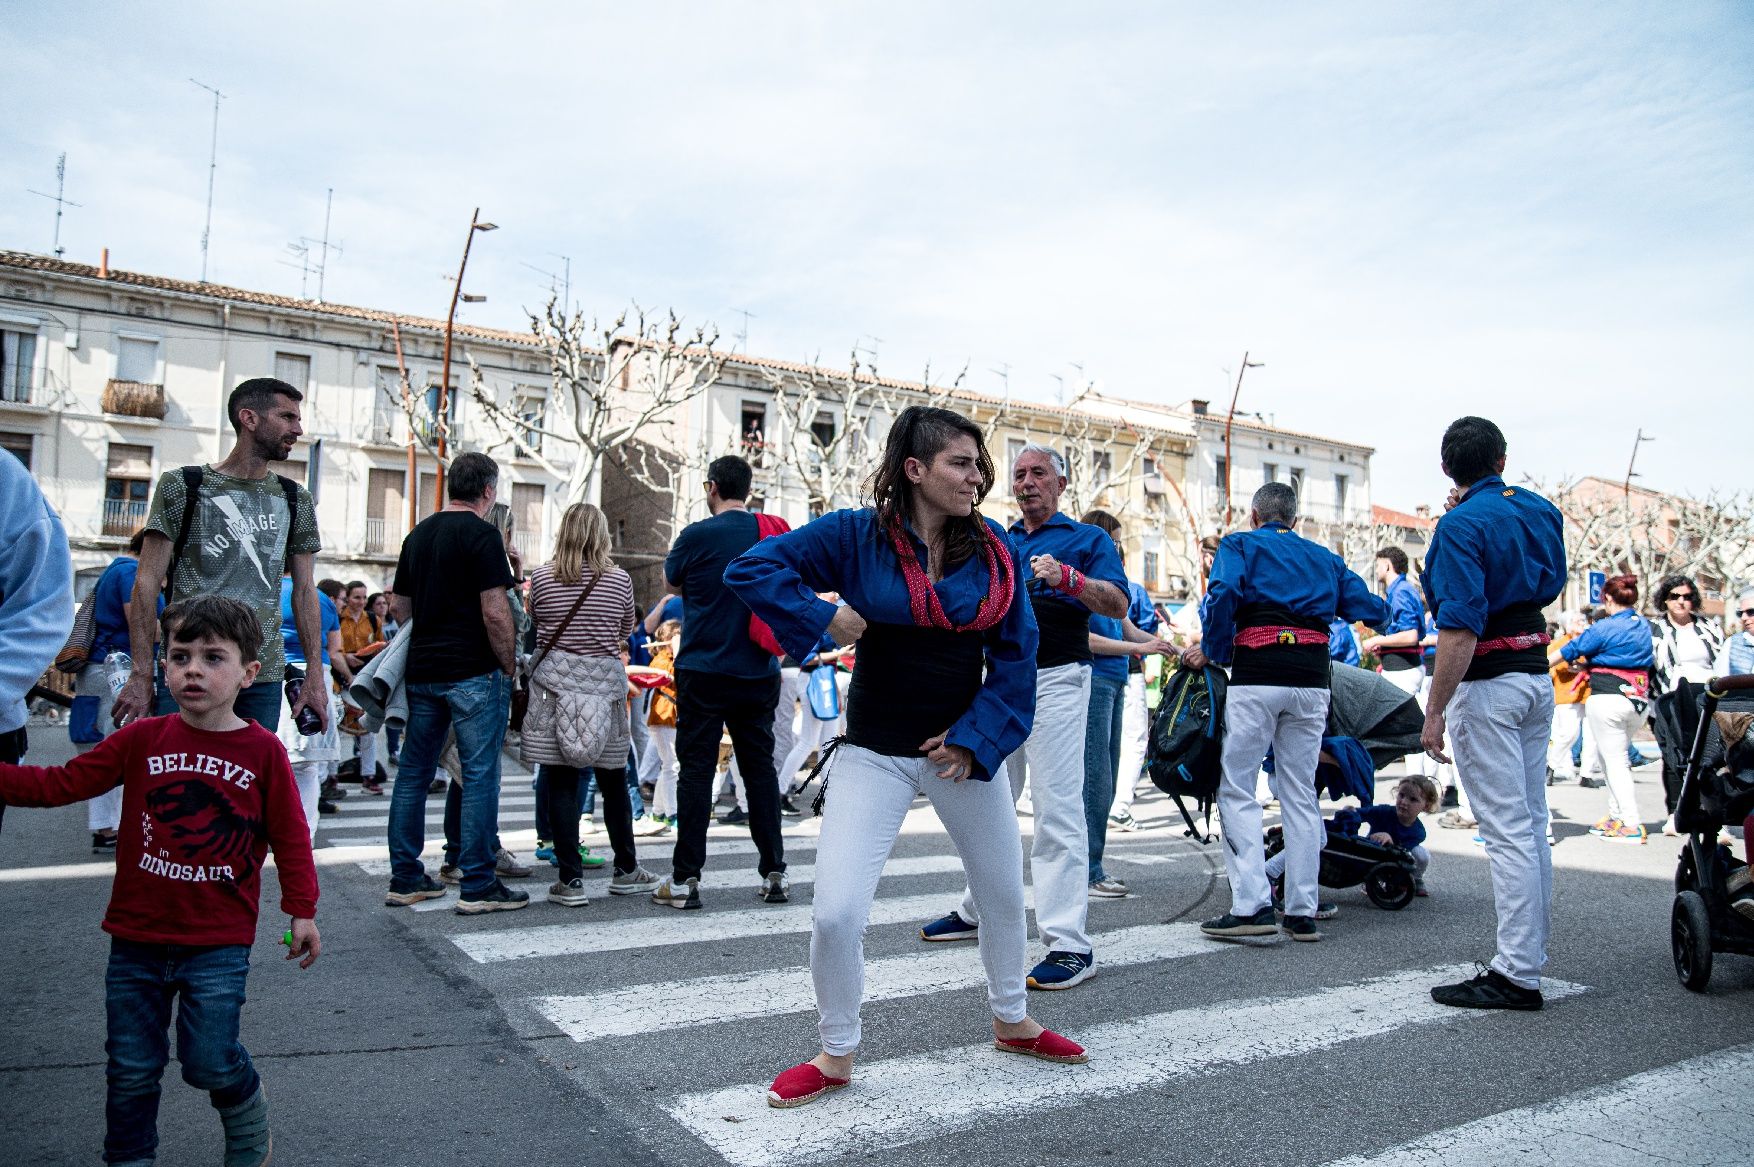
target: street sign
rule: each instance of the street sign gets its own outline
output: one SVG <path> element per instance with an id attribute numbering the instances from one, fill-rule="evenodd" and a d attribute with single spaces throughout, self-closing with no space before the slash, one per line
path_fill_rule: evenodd
<path id="1" fill-rule="evenodd" d="M 1591 605 L 1600 605 L 1603 601 L 1603 594 L 1607 577 L 1604 572 L 1592 571 L 1588 573 L 1589 595 L 1589 601 Z"/>

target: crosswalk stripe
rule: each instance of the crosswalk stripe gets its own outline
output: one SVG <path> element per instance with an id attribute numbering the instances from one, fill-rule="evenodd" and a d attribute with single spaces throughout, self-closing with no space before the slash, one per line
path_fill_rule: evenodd
<path id="1" fill-rule="evenodd" d="M 653 836 L 637 839 L 639 862 L 650 867 L 655 864 L 666 865 L 673 852 L 673 837 Z M 757 849 L 749 839 L 719 839 L 708 841 L 704 850 L 707 857 L 754 856 Z M 387 878 L 391 875 L 391 863 L 385 855 L 384 839 L 374 840 L 380 854 L 357 860 L 357 866 L 368 875 Z M 816 841 L 812 838 L 794 839 L 789 836 L 786 840 L 787 855 L 814 850 Z M 422 854 L 429 858 L 443 847 L 441 841 L 431 840 Z M 607 841 L 592 839 L 589 844 L 595 851 L 607 853 Z M 713 870 L 709 877 L 717 885 L 720 872 Z"/>
<path id="2" fill-rule="evenodd" d="M 336 829 L 349 831 L 372 830 L 386 830 L 390 821 L 387 813 L 375 815 L 358 815 L 338 822 L 334 816 L 325 816 L 319 825 L 319 832 Z M 498 816 L 499 823 L 531 823 L 533 830 L 534 807 L 502 807 Z M 422 820 L 427 827 L 442 826 L 445 817 L 442 809 L 430 810 L 423 815 Z"/>
<path id="3" fill-rule="evenodd" d="M 953 855 L 932 855 L 894 859 L 884 868 L 883 877 L 892 877 L 962 871 L 961 859 Z M 764 879 L 756 870 L 746 868 L 715 872 L 712 878 L 712 889 L 755 889 L 764 885 Z M 788 867 L 787 872 L 791 886 L 795 888 L 814 881 L 814 866 Z M 448 899 L 422 901 L 412 906 L 412 911 L 421 912 L 449 909 L 454 906 Z M 547 886 L 531 886 L 526 888 L 532 904 L 548 901 Z M 594 888 L 587 884 L 587 894 L 608 895 L 607 886 Z M 597 874 L 602 875 L 605 869 L 597 869 Z"/>
<path id="4" fill-rule="evenodd" d="M 390 796 L 387 790 L 384 796 L 372 796 L 368 794 L 355 794 L 337 804 L 337 815 L 385 814 L 389 805 Z M 513 806 L 532 806 L 536 803 L 534 793 L 507 792 L 501 795 L 499 805 L 503 809 Z M 429 795 L 427 805 L 429 809 L 436 803 L 442 807 L 443 795 Z"/>
<path id="5" fill-rule="evenodd" d="M 1467 1162 L 1472 1167 L 1519 1167 L 1552 1160 L 1555 1147 L 1585 1147 L 1591 1167 L 1641 1167 L 1658 1162 L 1729 1166 L 1748 1163 L 1754 1139 L 1754 1110 L 1747 1101 L 1754 1093 L 1754 1045 L 1745 1045 L 1642 1073 L 1607 1085 L 1462 1124 L 1374 1154 L 1345 1158 L 1328 1167 L 1423 1167 L 1436 1162 Z"/>
<path id="6" fill-rule="evenodd" d="M 751 1084 L 685 1095 L 667 1107 L 668 1112 L 722 1157 L 741 1167 L 766 1167 L 827 1159 L 857 1148 L 867 1151 L 904 1145 L 1020 1113 L 1066 1108 L 1090 1100 L 1124 1097 L 1200 1073 L 1310 1052 L 1415 1025 L 1480 1021 L 1489 1013 L 1440 1007 L 1428 998 L 1431 985 L 1472 972 L 1472 965 L 1407 971 L 1307 994 L 1222 1002 L 1213 1006 L 1134 1017 L 1069 1034 L 1088 1048 L 1092 1061 L 1080 1067 L 1055 1066 L 1025 1057 L 1001 1057 L 989 1042 L 864 1064 L 849 1092 L 810 1106 L 808 1116 L 768 1107 L 762 1087 Z M 1542 986 L 1549 1000 L 1585 991 L 1582 986 L 1548 980 Z"/>
<path id="7" fill-rule="evenodd" d="M 636 920 L 553 925 L 452 935 L 448 938 L 469 958 L 480 963 L 610 951 L 803 932 L 810 930 L 812 905 L 805 903 L 746 910 L 689 912 L 667 909 Z M 937 893 L 875 901 L 869 922 L 876 925 L 931 918 L 954 905 L 955 893 Z M 708 885 L 702 894 L 710 905 L 715 888 Z"/>
<path id="8" fill-rule="evenodd" d="M 816 1006 L 808 966 L 772 970 L 632 986 L 593 994 L 543 997 L 533 1000 L 534 1008 L 575 1042 L 808 1011 Z M 886 1000 L 962 989 L 984 984 L 985 977 L 977 947 L 971 944 L 925 946 L 918 954 L 873 959 L 865 964 L 865 1001 Z M 1108 968 L 1200 955 L 1244 952 L 1243 946 L 1214 944 L 1190 924 L 1134 926 L 1096 935 L 1101 967 Z"/>

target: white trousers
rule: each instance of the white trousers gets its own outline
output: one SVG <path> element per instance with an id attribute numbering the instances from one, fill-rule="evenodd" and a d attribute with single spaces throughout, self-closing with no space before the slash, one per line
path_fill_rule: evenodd
<path id="1" fill-rule="evenodd" d="M 1547 765 L 1556 777 L 1564 779 L 1576 779 L 1578 770 L 1572 759 L 1572 749 L 1584 724 L 1584 703 L 1555 704 L 1552 718 L 1547 759 Z"/>
<path id="2" fill-rule="evenodd" d="M 838 718 L 826 720 L 818 718 L 807 707 L 802 715 L 799 729 L 790 753 L 786 755 L 779 771 L 781 792 L 786 793 L 790 791 L 792 783 L 798 781 L 798 771 L 813 750 L 817 749 L 841 728 L 844 719 Z"/>
<path id="3" fill-rule="evenodd" d="M 1130 813 L 1145 762 L 1151 713 L 1147 707 L 1147 688 L 1144 673 L 1129 673 L 1122 701 L 1121 735 L 1116 787 L 1109 813 L 1115 817 Z"/>
<path id="4" fill-rule="evenodd" d="M 1590 694 L 1585 703 L 1585 717 L 1590 726 L 1601 772 L 1605 773 L 1608 798 L 1608 817 L 1636 827 L 1641 821 L 1637 807 L 1632 773 L 1628 760 L 1629 741 L 1644 720 L 1645 712 L 1625 697 L 1617 694 Z"/>
<path id="5" fill-rule="evenodd" d="M 1313 918 L 1318 903 L 1317 880 L 1320 852 L 1326 839 L 1314 780 L 1331 696 L 1327 689 L 1233 684 L 1226 693 L 1221 782 L 1218 797 L 1226 865 L 1232 896 L 1232 915 L 1250 917 L 1272 903 L 1265 867 L 1262 807 L 1256 796 L 1257 775 L 1269 746 L 1275 754 L 1275 772 L 1269 780 L 1279 802 L 1285 845 L 1285 912 Z"/>
<path id="6" fill-rule="evenodd" d="M 300 761 L 292 764 L 292 772 L 313 843 L 318 824 L 319 816 L 318 806 L 322 782 L 327 775 L 328 761 Z"/>
<path id="7" fill-rule="evenodd" d="M 1422 713 L 1425 709 L 1424 694 L 1427 678 L 1422 667 L 1397 670 L 1381 670 L 1378 675 L 1417 700 Z M 1417 773 L 1427 776 L 1434 776 L 1436 763 L 1422 752 L 1405 756 L 1402 760 L 1408 774 Z"/>
<path id="8" fill-rule="evenodd" d="M 357 755 L 360 766 L 359 770 L 361 781 L 374 781 L 376 777 L 377 753 L 377 733 L 368 733 L 357 737 Z"/>
<path id="9" fill-rule="evenodd" d="M 1498 923 L 1493 968 L 1512 982 L 1527 988 L 1538 988 L 1547 957 L 1552 887 L 1552 855 L 1546 840 L 1548 821 L 1545 755 L 1554 705 L 1552 685 L 1546 674 L 1510 674 L 1459 684 L 1446 717 L 1456 765 L 1469 792 L 1491 872 Z"/>
<path id="10" fill-rule="evenodd" d="M 93 833 L 118 830 L 122 808 L 122 787 L 119 783 L 113 789 L 86 801 L 88 830 Z M 98 697 L 97 724 L 106 736 L 113 731 L 112 718 L 114 698 L 99 666 L 90 677 L 84 672 L 80 673 L 78 695 L 94 695 Z M 99 743 L 80 743 L 74 745 L 75 754 L 85 754 Z"/>
<path id="11" fill-rule="evenodd" d="M 1026 778 L 1031 789 L 1034 829 L 1030 860 L 1037 933 L 1049 950 L 1093 954 L 1093 945 L 1086 931 L 1089 869 L 1087 827 L 1083 800 L 1085 735 L 1087 726 L 1091 669 L 1088 664 L 1074 663 L 1038 670 L 1034 726 L 1025 743 L 1006 760 L 1013 804 L 1021 794 Z M 958 911 L 966 921 L 980 923 L 979 905 L 971 884 Z"/>
<path id="12" fill-rule="evenodd" d="M 929 798 L 959 855 L 984 918 L 978 939 L 992 1013 L 1003 1022 L 1019 1022 L 1026 1016 L 1026 922 L 1020 834 L 1012 798 L 1002 780 L 953 782 L 937 777 L 935 766 L 924 758 L 893 758 L 845 743 L 837 749 L 829 767 L 830 781 L 817 848 L 810 965 L 819 1009 L 819 1031 L 823 1052 L 836 1056 L 853 1053 L 861 1038 L 860 1006 L 864 981 L 863 937 L 881 873 L 912 802 L 922 792 Z"/>
<path id="13" fill-rule="evenodd" d="M 654 791 L 651 808 L 652 815 L 674 816 L 677 812 L 676 792 L 678 772 L 678 763 L 675 749 L 676 731 L 674 726 L 650 725 L 648 730 L 653 756 L 657 759 L 652 782 Z"/>

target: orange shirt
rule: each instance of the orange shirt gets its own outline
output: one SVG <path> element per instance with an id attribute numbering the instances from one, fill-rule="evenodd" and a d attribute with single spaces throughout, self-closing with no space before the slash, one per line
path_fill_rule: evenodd
<path id="1" fill-rule="evenodd" d="M 344 609 L 339 612 L 340 629 L 343 652 L 356 653 L 381 638 L 374 629 L 370 614 L 363 610 L 357 619 L 353 618 L 348 610 Z"/>
<path id="2" fill-rule="evenodd" d="M 1550 666 L 1549 672 L 1554 686 L 1556 704 L 1579 704 L 1584 702 L 1588 695 L 1589 684 L 1587 670 L 1577 669 L 1565 661 Z M 1561 635 L 1553 640 L 1548 649 L 1557 649 L 1573 638 L 1569 635 Z"/>

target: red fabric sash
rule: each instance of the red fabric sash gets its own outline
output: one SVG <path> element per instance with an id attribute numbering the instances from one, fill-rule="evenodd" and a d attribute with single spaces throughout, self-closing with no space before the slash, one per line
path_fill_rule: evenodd
<path id="1" fill-rule="evenodd" d="M 1325 646 L 1330 642 L 1327 632 L 1291 626 L 1256 626 L 1239 630 L 1234 639 L 1234 645 L 1239 648 L 1256 649 L 1271 647 L 1317 645 Z"/>
<path id="2" fill-rule="evenodd" d="M 751 613 L 746 633 L 756 645 L 776 658 L 784 658 L 787 654 L 778 641 L 770 626 L 758 616 Z M 758 530 L 758 542 L 779 534 L 787 533 L 792 529 L 783 517 L 762 512 L 755 512 Z"/>
<path id="3" fill-rule="evenodd" d="M 1014 594 L 1015 583 L 1011 556 L 999 542 L 983 519 L 979 521 L 978 554 L 989 573 L 988 595 L 980 601 L 973 619 L 964 625 L 953 625 L 943 609 L 935 590 L 921 565 L 909 539 L 899 522 L 892 525 L 888 533 L 895 549 L 909 596 L 911 614 L 914 625 L 956 631 L 985 631 L 997 625 L 1009 610 Z"/>
<path id="4" fill-rule="evenodd" d="M 1498 637 L 1477 642 L 1473 655 L 1477 657 L 1493 652 L 1523 650 L 1549 644 L 1552 636 L 1544 632 Z"/>
<path id="5" fill-rule="evenodd" d="M 1590 674 L 1603 673 L 1619 678 L 1624 684 L 1622 695 L 1634 699 L 1642 700 L 1649 697 L 1649 673 L 1645 670 L 1635 670 L 1593 665 L 1589 669 Z"/>

